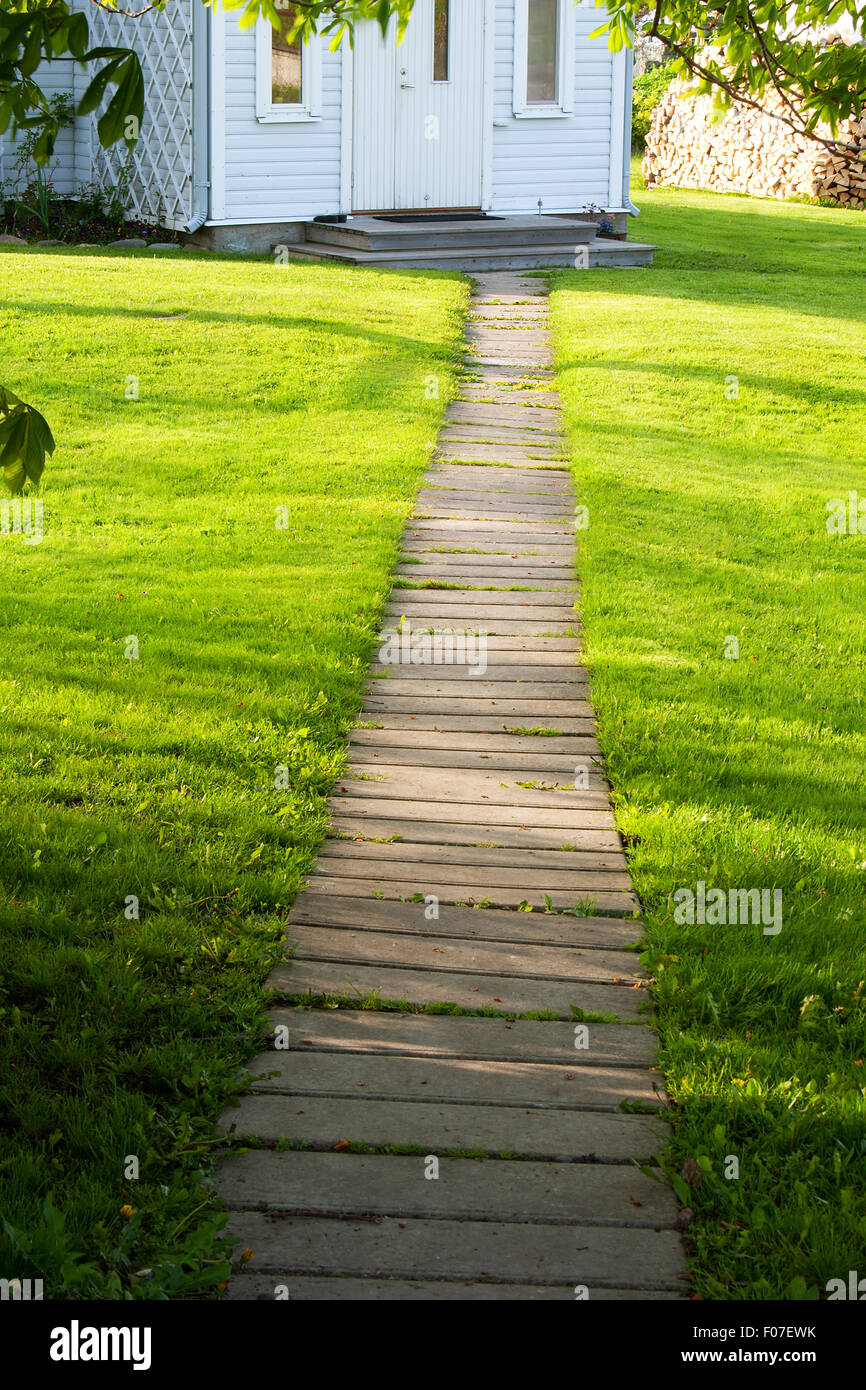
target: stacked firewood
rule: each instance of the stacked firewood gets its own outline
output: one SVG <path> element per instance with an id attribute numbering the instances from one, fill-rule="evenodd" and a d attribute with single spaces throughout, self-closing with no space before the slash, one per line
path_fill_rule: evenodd
<path id="1" fill-rule="evenodd" d="M 784 199 L 800 195 L 819 197 L 855 207 L 866 207 L 866 120 L 842 122 L 835 139 L 851 147 L 849 152 L 833 153 L 820 143 L 800 136 L 773 113 L 772 105 L 767 115 L 737 103 L 719 115 L 710 96 L 682 96 L 684 85 L 679 79 L 670 86 L 654 112 L 642 169 L 647 186 L 677 186 Z M 818 133 L 830 140 L 830 128 L 820 126 Z"/>

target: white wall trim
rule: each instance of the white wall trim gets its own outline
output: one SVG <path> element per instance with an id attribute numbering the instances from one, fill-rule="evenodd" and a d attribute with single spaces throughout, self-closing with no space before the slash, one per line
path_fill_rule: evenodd
<path id="1" fill-rule="evenodd" d="M 620 207 L 623 202 L 624 154 L 626 93 L 626 81 L 628 65 L 626 48 L 612 54 L 611 109 L 610 154 L 610 170 L 608 204 L 609 208 Z"/>
<path id="2" fill-rule="evenodd" d="M 521 119 L 546 119 L 572 116 L 574 108 L 575 33 L 575 6 L 572 0 L 558 0 L 558 55 L 557 102 L 549 104 L 527 103 L 528 29 L 528 0 L 515 0 L 514 32 L 513 115 Z"/>
<path id="3" fill-rule="evenodd" d="M 272 24 L 267 20 L 260 17 L 256 23 L 256 118 L 261 123 L 305 122 L 319 120 L 322 114 L 321 77 L 321 36 L 304 43 L 302 51 L 302 80 L 303 102 L 296 105 L 275 104 L 272 99 Z"/>
<path id="4" fill-rule="evenodd" d="M 210 187 L 209 214 L 210 220 L 223 220 L 226 215 L 226 107 L 225 103 L 226 47 L 225 31 L 226 13 L 223 9 L 214 7 L 210 12 Z"/>
<path id="5" fill-rule="evenodd" d="M 495 97 L 496 0 L 485 0 L 484 16 L 483 57 L 482 161 L 481 196 L 481 210 L 488 210 L 493 204 L 493 138 Z"/>
<path id="6" fill-rule="evenodd" d="M 352 210 L 352 202 L 354 139 L 354 52 L 345 35 L 341 43 L 342 57 L 341 70 L 340 181 L 340 214 L 349 214 Z"/>

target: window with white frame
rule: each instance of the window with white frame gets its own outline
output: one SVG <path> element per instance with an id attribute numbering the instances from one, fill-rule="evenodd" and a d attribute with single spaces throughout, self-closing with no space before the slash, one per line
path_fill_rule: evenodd
<path id="1" fill-rule="evenodd" d="M 259 19 L 256 29 L 256 113 L 259 121 L 270 122 L 315 120 L 321 115 L 321 57 L 318 39 L 303 43 L 294 34 L 297 12 L 292 0 L 275 0 L 275 6 L 281 22 L 278 30 L 268 20 Z"/>
<path id="2" fill-rule="evenodd" d="M 516 0 L 515 17 L 513 111 L 517 117 L 552 117 L 570 115 L 573 110 L 575 50 L 574 0 Z"/>

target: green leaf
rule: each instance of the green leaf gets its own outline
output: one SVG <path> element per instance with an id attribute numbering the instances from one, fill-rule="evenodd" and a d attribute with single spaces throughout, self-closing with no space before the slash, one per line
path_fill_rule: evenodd
<path id="1" fill-rule="evenodd" d="M 126 121 L 131 116 L 135 118 L 139 129 L 144 110 L 144 80 L 138 56 L 131 52 L 118 69 L 117 88 L 106 109 L 97 124 L 100 143 L 106 148 L 124 138 L 131 149 L 135 141 L 126 137 Z"/>
<path id="2" fill-rule="evenodd" d="M 54 452 L 55 442 L 47 422 L 41 414 L 5 388 L 0 387 L 0 464 L 6 485 L 13 494 L 20 494 L 26 482 L 37 485 L 44 469 L 46 455 Z"/>
<path id="3" fill-rule="evenodd" d="M 690 1189 L 687 1183 L 678 1175 L 673 1175 L 671 1179 L 673 1188 L 677 1196 L 683 1205 L 688 1205 L 690 1201 Z"/>

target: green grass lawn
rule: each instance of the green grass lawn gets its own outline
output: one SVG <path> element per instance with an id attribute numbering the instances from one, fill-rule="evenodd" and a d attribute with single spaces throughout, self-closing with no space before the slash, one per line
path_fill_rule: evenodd
<path id="1" fill-rule="evenodd" d="M 433 446 L 455 369 L 466 289 L 454 276 L 380 273 L 180 253 L 163 258 L 84 252 L 12 252 L 0 251 L 0 381 L 47 414 L 59 444 L 43 482 L 44 540 L 28 546 L 21 535 L 0 536 L 2 826 L 0 830 L 0 1217 L 0 1276 L 44 1277 L 46 1296 L 161 1297 L 205 1287 L 226 1274 L 214 1240 L 220 1219 L 199 1184 L 214 1140 L 213 1122 L 245 1059 L 264 1043 L 261 983 L 279 945 L 282 921 L 325 827 L 325 795 L 342 762 L 342 735 L 360 703 L 362 679 L 406 514 Z"/>
<path id="2" fill-rule="evenodd" d="M 674 1139 L 664 1160 L 694 1218 L 687 1232 L 698 1295 L 709 1300 L 825 1297 L 826 1282 L 863 1267 L 866 1236 L 866 831 L 866 534 L 829 536 L 827 502 L 854 493 L 866 504 L 866 217 L 833 210 L 687 192 L 634 191 L 642 214 L 631 235 L 661 247 L 653 271 L 562 272 L 552 278 L 557 351 L 579 497 L 591 511 L 580 559 L 588 656 L 605 754 L 637 889 L 646 909 L 648 972 L 654 977 L 666 1083 L 676 1109 Z M 677 925 L 673 893 L 702 881 L 709 887 L 783 890 L 783 930 L 770 936 L 758 925 Z"/>

